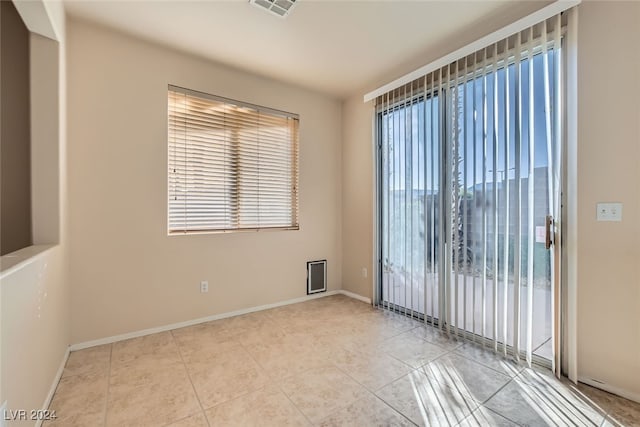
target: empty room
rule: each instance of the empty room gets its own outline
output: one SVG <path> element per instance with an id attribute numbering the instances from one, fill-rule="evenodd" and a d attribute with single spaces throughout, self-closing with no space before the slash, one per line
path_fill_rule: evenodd
<path id="1" fill-rule="evenodd" d="M 640 426 L 640 123 L 640 1 L 543 0 L 1 0 L 0 7 L 0 426 L 174 427 L 243 426 Z"/>

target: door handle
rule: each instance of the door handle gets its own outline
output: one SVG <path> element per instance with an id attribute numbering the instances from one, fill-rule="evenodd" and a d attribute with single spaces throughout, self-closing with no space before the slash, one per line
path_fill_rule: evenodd
<path id="1" fill-rule="evenodd" d="M 554 221 L 552 216 L 548 214 L 545 218 L 545 249 L 550 249 L 552 245 L 554 242 L 554 230 L 553 232 L 554 225 Z"/>

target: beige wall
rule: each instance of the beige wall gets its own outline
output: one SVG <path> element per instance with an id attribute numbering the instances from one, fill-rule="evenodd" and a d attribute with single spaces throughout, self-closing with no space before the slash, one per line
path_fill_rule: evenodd
<path id="1" fill-rule="evenodd" d="M 76 343 L 299 297 L 306 295 L 306 260 L 328 259 L 328 289 L 333 290 L 341 288 L 340 210 L 341 206 L 341 105 L 339 100 L 213 63 L 96 26 L 71 20 L 68 26 L 68 116 L 69 218 L 72 295 L 72 341 Z M 167 236 L 167 84 L 176 85 L 300 114 L 300 231 Z M 199 293 L 199 281 L 209 280 L 209 293 Z"/>
<path id="2" fill-rule="evenodd" d="M 632 393 L 640 400 L 640 148 L 640 47 L 640 2 L 586 2 L 579 7 L 579 53 L 578 170 L 579 200 L 578 237 L 578 367 L 580 378 L 591 378 Z M 596 202 L 623 202 L 623 221 L 619 223 L 595 222 Z M 611 73 L 613 63 L 620 73 Z"/>
<path id="3" fill-rule="evenodd" d="M 342 154 L 343 164 L 342 237 L 343 269 L 342 271 L 343 289 L 370 298 L 372 297 L 372 281 L 375 273 L 373 269 L 374 249 L 373 225 L 374 181 L 374 156 L 372 136 L 372 105 L 364 103 L 360 94 L 343 102 L 343 140 Z M 368 273 L 366 279 L 362 273 L 362 268 L 366 268 Z"/>
<path id="4" fill-rule="evenodd" d="M 60 107 L 61 97 L 64 96 L 64 91 L 59 82 L 64 82 L 64 72 L 60 70 L 64 65 L 63 52 L 59 42 L 37 34 L 31 34 L 30 42 L 32 51 L 31 70 L 30 76 L 32 93 L 31 94 L 31 194 L 33 237 L 33 244 L 55 244 L 61 242 L 62 194 L 62 174 L 64 170 L 61 153 L 63 145 L 52 143 L 51 135 L 60 135 L 64 130 L 64 123 L 60 123 L 60 114 L 64 114 L 65 109 Z"/>
<path id="5" fill-rule="evenodd" d="M 69 342 L 69 300 L 64 250 L 61 246 L 32 246 L 19 251 L 15 254 L 25 258 L 24 264 L 2 276 L 0 293 L 1 373 L 0 402 L 7 401 L 8 409 L 42 409 L 55 381 Z M 8 423 L 12 426 L 25 425 L 33 426 L 35 422 L 16 422 Z"/>
<path id="6" fill-rule="evenodd" d="M 640 22 L 638 18 L 640 3 L 628 2 L 584 2 L 579 9 L 579 143 L 578 164 L 579 171 L 578 328 L 578 368 L 580 377 L 594 378 L 631 395 L 640 396 L 640 228 L 640 185 L 640 93 L 638 80 L 640 51 L 638 46 Z M 363 266 L 371 267 L 373 247 L 372 115 L 372 105 L 363 103 L 364 90 L 343 102 L 343 288 L 367 297 L 372 297 L 372 274 L 365 280 L 360 273 Z M 624 203 L 624 221 L 620 223 L 595 223 L 595 204 L 599 201 L 618 201 Z M 444 51 L 440 49 L 425 57 L 424 64 L 460 46 L 455 45 Z M 616 69 L 625 71 L 612 80 L 610 64 L 616 64 Z M 395 73 L 395 77 L 412 70 L 408 68 Z"/>
<path id="7" fill-rule="evenodd" d="M 64 208 L 65 188 L 65 128 L 64 15 L 61 3 L 56 2 L 45 5 L 41 2 L 20 2 L 19 12 L 31 30 L 30 41 L 31 116 L 31 188 L 34 241 L 56 244 L 27 247 L 0 259 L 0 403 L 7 401 L 8 409 L 42 409 L 54 386 L 70 340 L 69 282 L 67 272 L 66 218 Z M 7 425 L 34 425 L 33 421 L 16 422 Z M 42 36 L 41 32 L 56 37 L 57 41 Z"/>

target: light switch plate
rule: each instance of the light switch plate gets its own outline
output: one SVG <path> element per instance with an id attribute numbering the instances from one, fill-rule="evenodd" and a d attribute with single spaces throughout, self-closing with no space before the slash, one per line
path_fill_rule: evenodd
<path id="1" fill-rule="evenodd" d="M 618 222 L 622 221 L 622 213 L 623 207 L 622 203 L 597 203 L 597 221 L 609 221 Z"/>

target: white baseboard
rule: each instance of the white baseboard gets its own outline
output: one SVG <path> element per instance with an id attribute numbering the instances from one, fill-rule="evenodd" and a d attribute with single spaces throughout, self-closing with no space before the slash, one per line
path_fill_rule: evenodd
<path id="1" fill-rule="evenodd" d="M 583 383 L 594 387 L 611 393 L 636 402 L 640 403 L 640 395 L 636 393 L 631 392 L 627 390 L 616 387 L 609 384 L 605 383 L 583 376 L 579 376 L 578 381 Z"/>
<path id="2" fill-rule="evenodd" d="M 42 410 L 47 410 L 50 405 L 58 385 L 61 378 L 69 356 L 70 352 L 70 347 L 68 347 L 65 352 L 57 372 L 52 383 L 49 391 L 42 406 Z M 41 427 L 43 420 L 39 418 L 35 425 L 37 427 Z"/>
<path id="3" fill-rule="evenodd" d="M 348 296 L 362 300 L 363 297 L 340 290 L 334 290 L 321 293 L 309 295 L 275 303 L 257 306 L 239 310 L 209 316 L 190 320 L 166 325 L 127 333 L 94 340 L 73 344 L 69 348 L 70 351 L 75 351 L 97 346 L 107 344 L 157 333 L 185 327 L 207 322 L 274 308 L 303 302 L 318 298 L 325 297 L 342 293 Z"/>
<path id="4" fill-rule="evenodd" d="M 124 340 L 148 335 L 216 320 L 269 309 L 303 302 L 333 295 L 342 294 L 346 296 L 366 303 L 371 304 L 371 299 L 345 290 L 335 290 L 314 294 L 275 303 L 263 305 L 205 317 L 142 330 L 74 344 L 69 346 L 66 351 L 42 408 L 44 410 L 48 409 L 62 375 L 65 366 L 71 351 L 80 350 L 100 345 L 113 343 Z M 35 427 L 41 427 L 43 421 L 38 421 Z"/>
<path id="5" fill-rule="evenodd" d="M 69 347 L 69 351 L 75 351 L 106 344 L 153 334 L 194 325 L 202 323 L 255 312 L 283 306 L 289 305 L 338 294 L 342 294 L 366 303 L 371 304 L 371 299 L 345 290 L 334 290 L 321 293 L 309 295 L 275 303 L 257 306 L 239 310 L 209 316 L 171 324 L 132 332 L 84 342 L 73 344 Z"/>
<path id="6" fill-rule="evenodd" d="M 337 292 L 339 293 L 355 299 L 359 300 L 368 304 L 372 303 L 371 299 L 349 291 L 343 290 L 338 290 Z"/>

